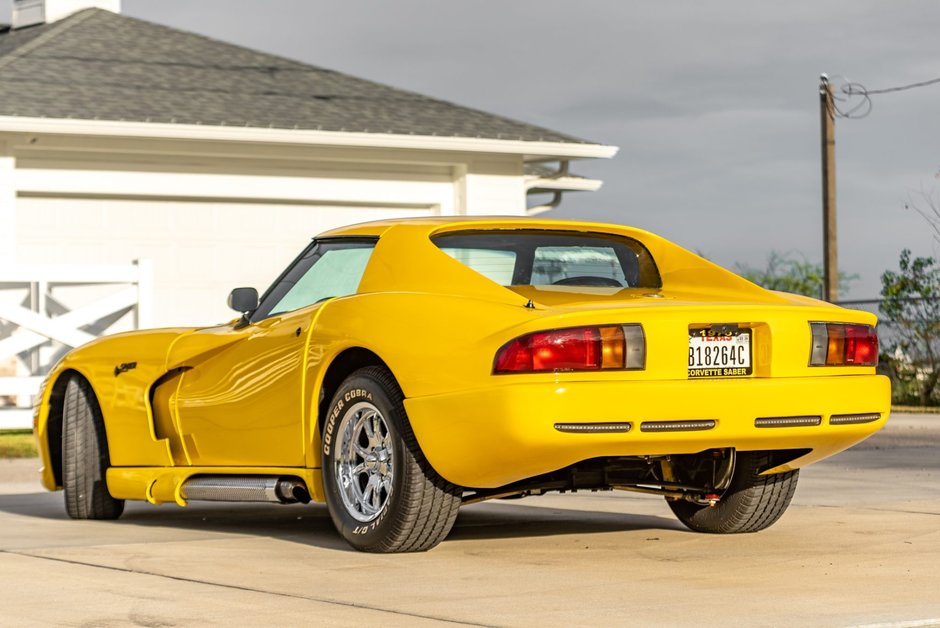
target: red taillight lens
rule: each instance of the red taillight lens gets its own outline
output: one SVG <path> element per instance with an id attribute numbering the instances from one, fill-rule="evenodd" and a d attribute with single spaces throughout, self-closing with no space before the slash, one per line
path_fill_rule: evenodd
<path id="1" fill-rule="evenodd" d="M 878 361 L 878 339 L 874 328 L 866 325 L 827 323 L 811 323 L 812 337 L 812 345 L 810 365 L 815 366 L 876 366 Z"/>
<path id="2" fill-rule="evenodd" d="M 494 363 L 494 374 L 566 371 L 586 371 L 608 369 L 628 369 L 645 368 L 645 339 L 640 325 L 618 325 L 613 326 L 595 326 L 571 328 L 532 333 L 515 339 L 505 345 L 497 352 Z"/>

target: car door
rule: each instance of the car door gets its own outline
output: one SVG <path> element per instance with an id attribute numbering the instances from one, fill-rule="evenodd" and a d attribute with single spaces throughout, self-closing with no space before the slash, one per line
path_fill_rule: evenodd
<path id="1" fill-rule="evenodd" d="M 263 296 L 258 307 L 249 319 L 232 325 L 202 330 L 183 339 L 170 353 L 187 360 L 175 399 L 180 439 L 189 464 L 195 466 L 301 467 L 309 445 L 304 438 L 305 403 L 303 385 L 309 344 L 318 312 L 330 298 L 346 296 L 356 291 L 374 245 L 374 240 L 337 238 L 314 242 Z M 195 348 L 192 358 L 184 358 L 189 347 Z"/>

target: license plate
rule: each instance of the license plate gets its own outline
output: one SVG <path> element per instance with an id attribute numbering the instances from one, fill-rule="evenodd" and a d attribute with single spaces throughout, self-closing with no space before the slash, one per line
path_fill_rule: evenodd
<path id="1" fill-rule="evenodd" d="M 723 377 L 739 377 L 752 375 L 751 329 L 741 328 L 736 325 L 714 325 L 710 327 L 698 328 L 689 328 L 689 339 L 688 378 Z"/>

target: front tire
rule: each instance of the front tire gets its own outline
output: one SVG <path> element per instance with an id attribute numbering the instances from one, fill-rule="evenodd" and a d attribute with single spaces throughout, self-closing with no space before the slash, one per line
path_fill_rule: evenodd
<path id="1" fill-rule="evenodd" d="M 106 472 L 110 464 L 108 445 L 102 416 L 97 399 L 89 383 L 82 376 L 74 375 L 68 382 L 64 397 L 62 463 L 66 511 L 72 519 L 117 519 L 124 511 L 124 501 L 113 498 L 109 493 L 106 482 Z"/>
<path id="2" fill-rule="evenodd" d="M 461 490 L 438 475 L 421 452 L 403 407 L 403 395 L 391 374 L 383 367 L 366 367 L 355 372 L 345 380 L 334 396 L 327 415 L 323 433 L 323 474 L 327 505 L 335 527 L 348 543 L 358 550 L 381 553 L 426 551 L 441 543 L 453 526 L 461 500 Z"/>
<path id="3" fill-rule="evenodd" d="M 724 534 L 756 532 L 768 528 L 782 516 L 792 500 L 798 480 L 799 470 L 769 475 L 759 475 L 760 470 L 770 466 L 770 455 L 765 452 L 738 452 L 735 464 L 734 474 L 730 484 L 715 506 L 700 505 L 688 501 L 667 499 L 669 506 L 680 521 L 690 529 L 697 532 Z"/>

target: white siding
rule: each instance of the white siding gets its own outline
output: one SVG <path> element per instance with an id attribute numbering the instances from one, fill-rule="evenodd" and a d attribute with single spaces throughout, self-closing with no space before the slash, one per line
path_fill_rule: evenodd
<path id="1" fill-rule="evenodd" d="M 16 209 L 15 180 L 16 171 L 14 158 L 3 156 L 2 143 L 0 143 L 0 263 L 8 263 L 13 260 L 16 237 L 15 224 Z"/>
<path id="2" fill-rule="evenodd" d="M 158 326 L 211 324 L 231 319 L 235 314 L 225 307 L 226 294 L 235 286 L 256 286 L 261 292 L 314 235 L 337 226 L 403 216 L 481 214 L 525 215 L 525 186 L 522 155 L 437 154 L 392 150 L 312 149 L 182 144 L 113 139 L 88 141 L 61 137 L 14 147 L 16 159 L 0 157 L 0 228 L 8 243 L 6 254 L 20 264 L 127 264 L 136 259 L 151 259 L 154 271 L 153 323 Z"/>

